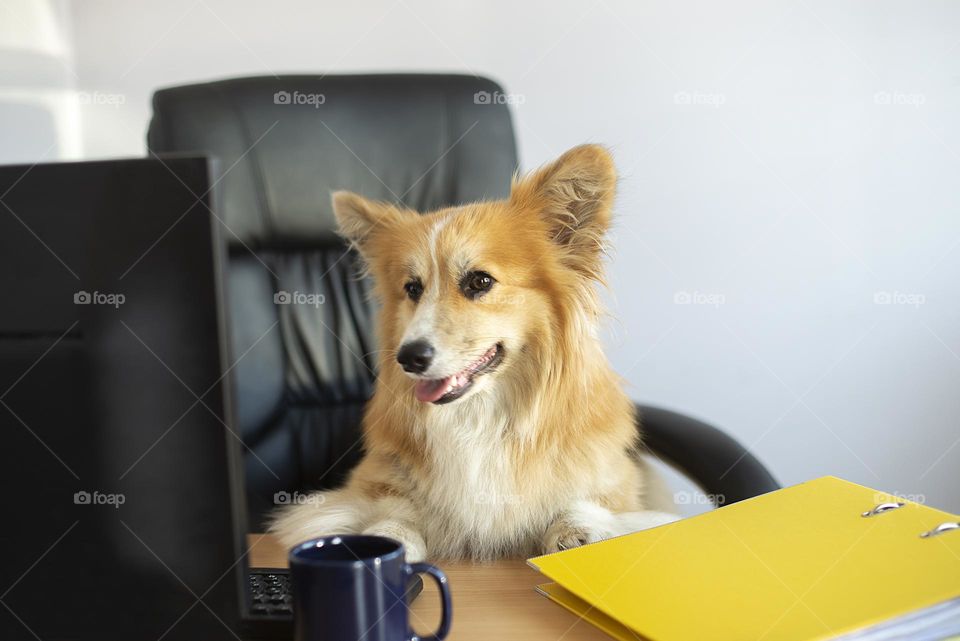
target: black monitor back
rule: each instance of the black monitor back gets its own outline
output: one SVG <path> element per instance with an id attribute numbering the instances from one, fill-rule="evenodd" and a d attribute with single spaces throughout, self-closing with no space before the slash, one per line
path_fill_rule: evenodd
<path id="1" fill-rule="evenodd" d="M 1 639 L 232 639 L 238 627 L 238 577 L 247 563 L 240 555 L 243 515 L 239 501 L 238 438 L 232 437 L 220 274 L 222 267 L 218 224 L 213 224 L 209 161 L 194 157 L 0 167 L 0 472 L 5 500 L 0 536 L 0 629 Z"/>

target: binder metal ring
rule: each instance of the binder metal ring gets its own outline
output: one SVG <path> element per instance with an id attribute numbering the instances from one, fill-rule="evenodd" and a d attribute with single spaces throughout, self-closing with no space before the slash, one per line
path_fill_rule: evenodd
<path id="1" fill-rule="evenodd" d="M 960 529 L 960 523 L 956 522 L 944 522 L 931 530 L 920 534 L 920 538 L 927 538 L 939 535 L 952 530 Z"/>
<path id="2" fill-rule="evenodd" d="M 861 514 L 862 517 L 869 517 L 899 508 L 905 505 L 903 502 L 887 502 L 879 505 Z"/>

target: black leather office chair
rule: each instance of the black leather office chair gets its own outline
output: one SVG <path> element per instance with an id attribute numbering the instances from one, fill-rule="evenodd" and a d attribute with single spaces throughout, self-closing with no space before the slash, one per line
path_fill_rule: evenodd
<path id="1" fill-rule="evenodd" d="M 454 75 L 359 75 L 244 78 L 164 89 L 155 93 L 148 142 L 152 153 L 204 151 L 220 159 L 219 202 L 230 245 L 228 292 L 239 429 L 249 449 L 246 460 L 250 513 L 255 522 L 274 506 L 274 493 L 337 486 L 360 457 L 359 429 L 362 407 L 372 393 L 375 367 L 371 306 L 365 281 L 356 279 L 356 260 L 336 235 L 329 192 L 345 188 L 379 200 L 400 201 L 419 210 L 507 195 L 517 156 L 509 109 L 495 99 L 502 89 L 487 79 Z M 777 483 L 763 465 L 734 440 L 714 427 L 668 410 L 638 406 L 648 448 L 677 467 L 708 493 L 732 502 L 778 488 Z M 275 304 L 274 295 L 280 291 L 323 295 L 323 305 Z"/>

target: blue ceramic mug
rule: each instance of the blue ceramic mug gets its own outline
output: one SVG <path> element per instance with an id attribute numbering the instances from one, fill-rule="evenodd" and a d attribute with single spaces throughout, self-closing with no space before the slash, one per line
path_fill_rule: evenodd
<path id="1" fill-rule="evenodd" d="M 442 641 L 449 634 L 452 612 L 451 599 L 447 579 L 443 572 L 434 566 L 426 563 L 406 564 L 404 546 L 397 541 L 385 537 L 362 535 L 341 535 L 318 538 L 299 544 L 290 551 L 289 558 L 292 586 L 296 641 L 421 641 L 410 627 L 405 596 L 409 579 L 415 574 L 424 573 L 434 578 L 438 585 L 443 606 L 441 621 L 438 630 L 423 641 Z"/>

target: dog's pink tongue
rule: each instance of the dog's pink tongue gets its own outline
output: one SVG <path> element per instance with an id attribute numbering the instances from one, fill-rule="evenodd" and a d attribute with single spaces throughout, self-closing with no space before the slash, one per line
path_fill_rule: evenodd
<path id="1" fill-rule="evenodd" d="M 422 402 L 434 402 L 443 396 L 453 377 L 447 377 L 447 378 L 435 380 L 421 380 L 416 383 L 414 393 L 416 398 Z"/>

